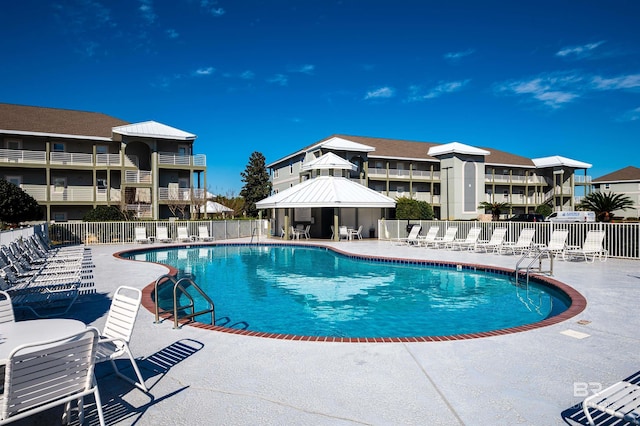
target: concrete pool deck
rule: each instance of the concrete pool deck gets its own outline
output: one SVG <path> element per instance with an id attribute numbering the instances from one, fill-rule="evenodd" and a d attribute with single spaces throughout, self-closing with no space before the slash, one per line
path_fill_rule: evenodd
<path id="1" fill-rule="evenodd" d="M 151 393 L 147 394 L 116 378 L 107 362 L 96 368 L 107 424 L 120 425 L 214 425 L 391 425 L 586 424 L 579 405 L 587 393 L 638 373 L 640 369 L 637 300 L 640 284 L 640 261 L 613 259 L 595 263 L 555 261 L 554 278 L 576 288 L 587 300 L 587 308 L 577 316 L 557 324 L 520 333 L 458 341 L 407 343 L 345 343 L 293 341 L 238 335 L 186 326 L 174 331 L 172 320 L 154 324 L 154 314 L 143 308 L 139 312 L 131 345 Z M 112 254 L 141 245 L 91 246 L 97 294 L 83 296 L 68 315 L 100 328 L 104 325 L 111 295 L 120 284 L 143 288 L 168 270 L 161 265 L 117 259 Z M 366 240 L 351 242 L 322 242 L 343 251 L 362 255 L 461 262 L 513 268 L 520 256 L 473 253 L 400 246 L 384 241 Z M 93 409 L 89 414 L 93 424 L 97 423 Z"/>

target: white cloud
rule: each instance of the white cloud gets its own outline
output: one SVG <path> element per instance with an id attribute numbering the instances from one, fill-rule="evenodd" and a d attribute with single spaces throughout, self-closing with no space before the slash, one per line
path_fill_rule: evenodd
<path id="1" fill-rule="evenodd" d="M 602 90 L 610 90 L 631 89 L 640 87 L 640 74 L 632 74 L 630 75 L 621 76 L 613 78 L 603 78 L 599 76 L 595 76 L 592 80 L 595 89 Z"/>
<path id="2" fill-rule="evenodd" d="M 139 10 L 142 14 L 143 19 L 148 22 L 146 23 L 152 24 L 156 21 L 157 17 L 153 9 L 153 4 L 152 0 L 139 0 L 140 4 Z"/>
<path id="3" fill-rule="evenodd" d="M 211 67 L 206 67 L 208 68 L 200 68 L 195 71 L 195 75 L 201 76 L 210 75 L 214 73 L 215 72 L 215 68 Z"/>
<path id="4" fill-rule="evenodd" d="M 365 100 L 368 99 L 373 99 L 390 98 L 394 96 L 395 95 L 395 91 L 393 88 L 389 87 L 383 87 L 367 92 L 364 98 Z"/>
<path id="5" fill-rule="evenodd" d="M 461 59 L 474 53 L 475 53 L 475 50 L 471 49 L 469 49 L 464 51 L 458 52 L 450 52 L 443 55 L 445 59 L 452 61 L 457 61 Z"/>
<path id="6" fill-rule="evenodd" d="M 255 75 L 252 71 L 248 70 L 246 71 L 245 71 L 240 74 L 240 78 L 247 80 L 250 80 L 254 78 L 255 76 Z"/>
<path id="7" fill-rule="evenodd" d="M 296 73 L 312 74 L 315 69 L 315 66 L 310 64 L 306 64 L 299 67 L 290 69 L 289 72 Z"/>
<path id="8" fill-rule="evenodd" d="M 436 98 L 445 94 L 455 92 L 460 90 L 471 81 L 467 78 L 466 80 L 449 82 L 442 82 L 425 93 L 422 87 L 416 85 L 410 86 L 409 91 L 410 89 L 409 101 L 419 101 Z"/>
<path id="9" fill-rule="evenodd" d="M 276 74 L 275 76 L 267 80 L 267 82 L 275 84 L 282 86 L 286 86 L 288 83 L 288 77 L 282 74 Z"/>
<path id="10" fill-rule="evenodd" d="M 218 3 L 218 1 L 214 0 L 201 0 L 200 2 L 200 6 L 206 10 L 206 11 L 214 16 L 218 17 L 223 15 L 227 12 L 222 8 L 220 7 L 216 7 Z"/>
<path id="11" fill-rule="evenodd" d="M 604 41 L 597 41 L 599 42 L 584 44 L 586 45 L 577 46 L 565 47 L 560 50 L 556 53 L 556 56 L 565 57 L 569 57 L 584 58 L 591 55 L 593 50 L 594 50 L 606 42 Z"/>
<path id="12" fill-rule="evenodd" d="M 165 32 L 168 38 L 173 39 L 175 39 L 179 37 L 179 33 L 176 30 L 172 29 L 167 29 Z"/>
<path id="13" fill-rule="evenodd" d="M 577 74 L 569 73 L 556 73 L 543 75 L 527 80 L 513 81 L 501 84 L 497 86 L 499 92 L 511 93 L 517 95 L 528 96 L 544 104 L 553 108 L 558 108 L 580 97 L 584 89 L 583 84 L 585 79 Z"/>
<path id="14" fill-rule="evenodd" d="M 633 109 L 624 114 L 622 118 L 622 121 L 640 121 L 640 107 Z"/>

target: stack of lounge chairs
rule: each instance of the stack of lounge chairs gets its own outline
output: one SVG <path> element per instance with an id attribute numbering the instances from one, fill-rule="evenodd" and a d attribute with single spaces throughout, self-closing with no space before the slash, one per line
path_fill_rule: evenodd
<path id="1" fill-rule="evenodd" d="M 0 290 L 4 291 L 10 295 L 15 309 L 25 309 L 30 311 L 38 317 L 44 317 L 65 314 L 81 294 L 95 293 L 92 272 L 93 266 L 90 249 L 83 246 L 79 246 L 60 248 L 51 248 L 43 238 L 37 234 L 30 237 L 14 241 L 7 245 L 0 246 Z"/>

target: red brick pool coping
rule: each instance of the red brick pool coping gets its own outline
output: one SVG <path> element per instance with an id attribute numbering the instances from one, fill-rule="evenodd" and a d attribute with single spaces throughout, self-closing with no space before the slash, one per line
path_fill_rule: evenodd
<path id="1" fill-rule="evenodd" d="M 535 323 L 492 331 L 441 336 L 389 337 L 376 337 L 356 338 L 325 336 L 310 336 L 263 332 L 235 329 L 185 320 L 179 323 L 187 326 L 233 334 L 256 337 L 285 340 L 319 342 L 355 343 L 374 343 L 435 342 L 465 340 L 506 335 L 532 330 L 560 323 L 574 317 L 584 311 L 587 305 L 586 299 L 577 291 L 568 285 L 549 277 L 536 275 L 529 280 L 562 292 L 569 298 L 571 303 L 568 309 L 557 315 Z M 457 268 L 459 266 L 464 270 L 489 272 L 504 275 L 514 275 L 514 270 L 506 268 L 476 264 L 390 257 L 381 256 L 359 255 L 347 252 L 328 246 L 320 244 L 291 244 L 275 242 L 249 244 L 245 243 L 203 243 L 163 246 L 154 250 L 172 248 L 188 248 L 196 246 L 213 246 L 226 245 L 235 246 L 258 245 L 274 245 L 303 246 L 328 249 L 354 259 L 370 260 L 393 263 Z M 153 297 L 155 286 L 155 281 L 146 286 L 142 291 L 142 305 L 149 311 L 155 315 L 155 305 Z M 134 259 L 121 257 L 124 253 L 148 252 L 150 248 L 144 247 L 114 253 L 114 257 L 135 261 Z M 168 275 L 175 276 L 178 271 L 169 265 L 161 264 L 169 269 Z M 171 319 L 172 315 L 168 312 L 160 315 L 163 319 Z"/>

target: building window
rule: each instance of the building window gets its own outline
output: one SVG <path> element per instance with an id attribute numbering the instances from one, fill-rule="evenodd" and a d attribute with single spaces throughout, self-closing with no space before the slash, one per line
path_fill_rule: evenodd
<path id="1" fill-rule="evenodd" d="M 56 222 L 66 222 L 67 220 L 67 213 L 65 212 L 54 212 L 53 215 L 53 220 Z"/>
<path id="2" fill-rule="evenodd" d="M 290 175 L 293 174 L 293 163 L 290 163 L 289 166 L 289 173 Z"/>
<path id="3" fill-rule="evenodd" d="M 65 144 L 62 142 L 53 142 L 52 147 L 52 151 L 55 152 L 65 152 Z"/>
<path id="4" fill-rule="evenodd" d="M 21 186 L 22 182 L 22 176 L 19 176 L 15 175 L 11 176 L 7 175 L 6 177 L 5 175 L 5 180 L 19 187 Z"/>
<path id="5" fill-rule="evenodd" d="M 57 178 L 53 178 L 53 180 L 54 192 L 58 193 L 62 192 L 66 189 L 67 183 L 66 178 L 64 177 L 55 177 Z"/>
<path id="6" fill-rule="evenodd" d="M 604 189 L 607 190 L 611 189 L 610 188 L 610 184 L 606 183 L 604 185 Z"/>
<path id="7" fill-rule="evenodd" d="M 96 185 L 99 190 L 103 190 L 107 188 L 107 180 L 105 179 L 97 179 Z"/>
<path id="8" fill-rule="evenodd" d="M 107 154 L 108 152 L 108 147 L 105 145 L 97 145 L 96 148 L 96 153 L 99 154 Z"/>
<path id="9" fill-rule="evenodd" d="M 6 147 L 7 149 L 20 150 L 22 149 L 22 141 L 18 139 L 6 139 L 5 141 Z"/>
<path id="10" fill-rule="evenodd" d="M 277 178 L 275 179 L 279 178 L 279 169 L 275 169 L 274 172 L 274 178 Z"/>
<path id="11" fill-rule="evenodd" d="M 179 145 L 178 148 L 178 152 L 179 156 L 188 156 L 189 154 L 189 147 L 186 145 Z"/>

